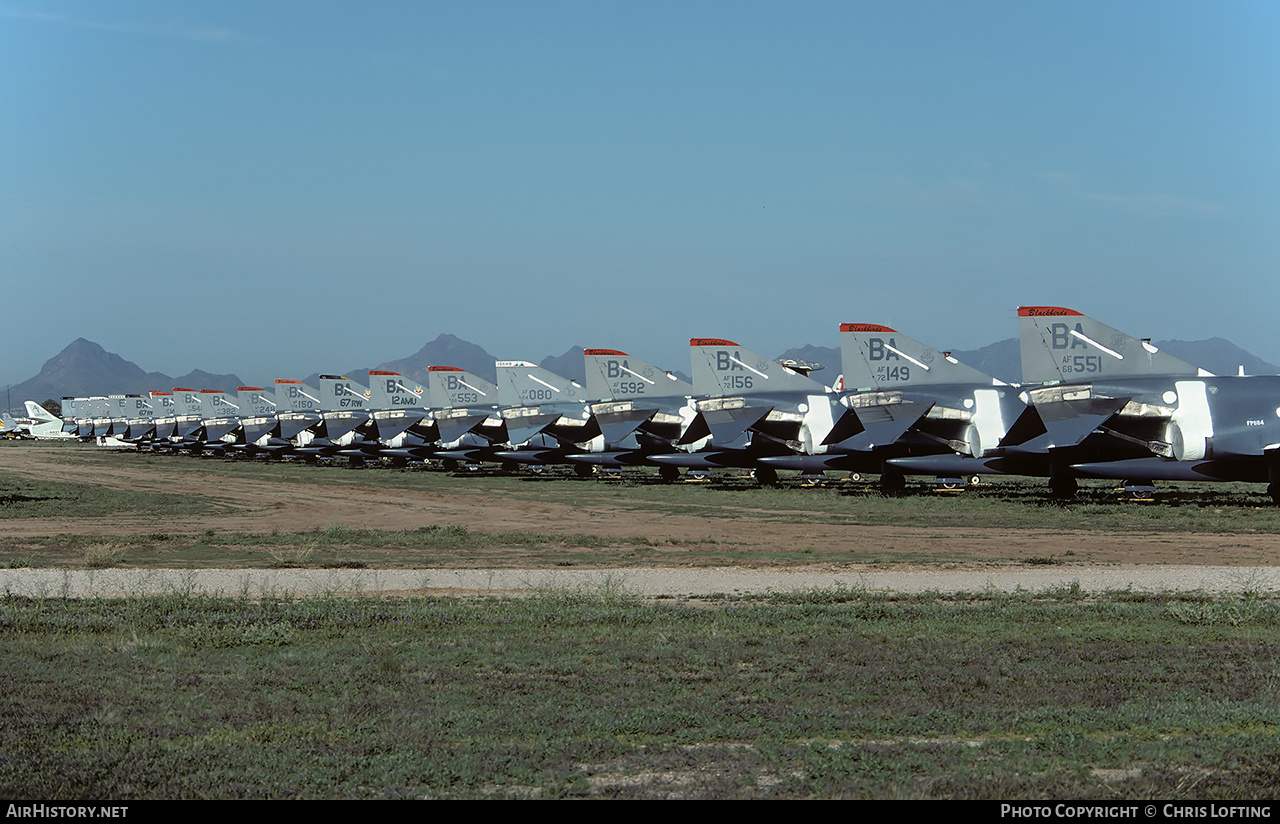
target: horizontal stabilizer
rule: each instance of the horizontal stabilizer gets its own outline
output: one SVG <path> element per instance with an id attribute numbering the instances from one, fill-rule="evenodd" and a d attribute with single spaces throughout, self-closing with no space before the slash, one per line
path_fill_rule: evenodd
<path id="1" fill-rule="evenodd" d="M 850 409 L 842 419 L 854 414 L 862 427 L 861 431 L 837 440 L 831 439 L 839 434 L 839 425 L 826 440 L 827 445 L 839 444 L 841 449 L 864 450 L 895 443 L 906 431 L 931 409 L 932 404 L 908 401 L 903 403 L 886 404 Z"/>
<path id="2" fill-rule="evenodd" d="M 681 444 L 692 443 L 709 434 L 714 444 L 724 445 L 738 440 L 747 430 L 766 416 L 772 411 L 772 405 L 750 405 L 743 399 L 714 399 L 699 403 L 699 410 L 695 424 L 690 426 L 680 441 Z"/>
<path id="3" fill-rule="evenodd" d="M 617 444 L 621 442 L 652 417 L 658 410 L 654 408 L 636 408 L 640 405 L 628 404 L 629 408 L 625 409 L 600 411 L 595 412 L 594 417 L 606 444 Z"/>
<path id="4" fill-rule="evenodd" d="M 482 424 L 490 417 L 486 411 L 475 411 L 458 409 L 447 412 L 460 412 L 464 414 L 444 414 L 437 412 L 433 414 L 439 432 L 440 442 L 447 444 L 452 443 Z"/>
<path id="5" fill-rule="evenodd" d="M 1035 407 L 1048 433 L 1050 446 L 1065 447 L 1078 444 L 1128 403 L 1129 398 L 1113 398 L 1092 397 L 1084 399 L 1056 401 L 1037 404 Z"/>

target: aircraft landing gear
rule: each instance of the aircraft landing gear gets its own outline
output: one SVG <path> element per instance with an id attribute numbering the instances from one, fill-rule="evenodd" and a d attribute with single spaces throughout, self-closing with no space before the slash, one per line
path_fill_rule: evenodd
<path id="1" fill-rule="evenodd" d="M 778 485 L 778 475 L 776 470 L 771 467 L 760 467 L 753 470 L 753 475 L 757 483 L 761 486 L 768 486 L 770 487 Z"/>
<path id="2" fill-rule="evenodd" d="M 1153 502 L 1156 498 L 1156 488 L 1153 481 L 1141 480 L 1137 481 L 1127 481 L 1120 492 L 1120 496 L 1123 500 L 1131 502 Z"/>
<path id="3" fill-rule="evenodd" d="M 1049 487 L 1052 495 L 1057 498 L 1066 499 L 1074 497 L 1078 490 L 1078 483 L 1074 477 L 1066 476 L 1064 477 L 1050 477 Z"/>
<path id="4" fill-rule="evenodd" d="M 1280 483 L 1272 483 L 1267 486 L 1267 491 L 1274 503 L 1280 505 Z"/>
<path id="5" fill-rule="evenodd" d="M 906 481 L 905 474 L 899 470 L 886 468 L 881 474 L 880 479 L 880 488 L 883 493 L 898 493 L 904 491 L 906 487 Z"/>
<path id="6" fill-rule="evenodd" d="M 574 471 L 577 476 L 582 478 L 591 477 L 594 473 L 594 468 L 592 465 L 579 463 L 574 466 Z"/>
<path id="7" fill-rule="evenodd" d="M 658 473 L 660 479 L 665 482 L 670 483 L 678 480 L 680 476 L 679 468 L 675 466 L 664 465 L 659 468 Z"/>

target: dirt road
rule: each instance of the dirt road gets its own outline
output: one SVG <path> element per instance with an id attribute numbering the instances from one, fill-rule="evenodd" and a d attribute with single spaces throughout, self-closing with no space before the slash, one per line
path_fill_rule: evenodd
<path id="1" fill-rule="evenodd" d="M 1280 538 L 1274 535 L 1225 535 L 1205 533 L 1110 534 L 1102 532 L 965 528 L 928 528 L 834 524 L 808 518 L 789 521 L 774 511 L 765 519 L 745 510 L 730 518 L 586 505 L 570 500 L 529 500 L 486 494 L 482 485 L 464 493 L 389 488 L 360 483 L 330 485 L 243 478 L 221 473 L 192 471 L 200 462 L 185 458 L 157 459 L 144 464 L 124 453 L 118 463 L 98 461 L 102 455 L 39 447 L 0 449 L 0 469 L 15 475 L 42 480 L 76 480 L 112 488 L 183 494 L 212 499 L 222 508 L 219 513 L 157 519 L 154 515 L 130 513 L 90 518 L 0 519 L 0 539 L 66 534 L 133 535 L 153 532 L 198 533 L 208 529 L 239 533 L 292 532 L 339 524 L 354 528 L 405 530 L 424 526 L 463 523 L 485 531 L 645 538 L 672 542 L 672 551 L 659 563 L 685 567 L 699 548 L 735 543 L 748 560 L 742 566 L 776 567 L 776 560 L 750 561 L 751 548 L 810 547 L 818 561 L 829 551 L 926 557 L 935 552 L 948 559 L 1060 558 L 1069 552 L 1075 572 L 1098 566 L 1136 568 L 1143 565 L 1237 567 L 1236 581 L 1261 581 L 1269 568 L 1280 568 Z M 908 567 L 842 566 L 811 568 L 850 583 L 882 571 L 906 572 Z M 1040 570 L 1045 580 L 1073 580 L 1070 569 Z M 537 559 L 531 556 L 520 568 L 537 568 Z M 917 567 L 937 574 L 945 567 Z"/>

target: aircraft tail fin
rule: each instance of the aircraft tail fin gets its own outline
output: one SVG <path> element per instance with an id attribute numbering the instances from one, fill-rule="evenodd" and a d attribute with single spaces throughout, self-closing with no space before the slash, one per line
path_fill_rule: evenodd
<path id="1" fill-rule="evenodd" d="M 320 409 L 327 411 L 364 409 L 369 405 L 371 391 L 345 376 L 333 375 L 319 375 Z"/>
<path id="2" fill-rule="evenodd" d="M 690 340 L 693 383 L 696 394 L 707 396 L 730 396 L 786 392 L 800 392 L 808 394 L 824 394 L 826 387 L 798 371 L 727 340 L 711 338 L 694 338 Z"/>
<path id="3" fill-rule="evenodd" d="M 845 391 L 882 390 L 914 386 L 969 383 L 994 384 L 999 382 L 979 370 L 961 363 L 946 352 L 937 351 L 889 327 L 874 324 L 846 323 L 840 326 L 842 359 L 844 373 L 843 384 Z"/>
<path id="4" fill-rule="evenodd" d="M 275 379 L 274 384 L 278 413 L 317 411 L 321 408 L 321 401 L 317 390 L 297 380 L 285 379 Z"/>
<path id="5" fill-rule="evenodd" d="M 421 408 L 426 405 L 427 395 L 425 387 L 395 372 L 379 370 L 369 370 L 370 404 L 372 408 L 381 410 L 415 408 Z"/>
<path id="6" fill-rule="evenodd" d="M 203 412 L 203 407 L 199 393 L 195 389 L 180 387 L 173 387 L 176 415 L 187 416 L 193 415 L 202 416 Z"/>
<path id="7" fill-rule="evenodd" d="M 24 404 L 28 417 L 43 423 L 61 422 L 61 419 L 55 416 L 43 407 L 31 400 L 27 400 Z"/>
<path id="8" fill-rule="evenodd" d="M 240 407 L 240 416 L 245 417 L 269 417 L 275 415 L 277 410 L 277 405 L 266 389 L 260 387 L 242 386 L 237 388 L 238 403 Z"/>
<path id="9" fill-rule="evenodd" d="M 148 399 L 149 403 L 152 408 L 152 418 L 170 418 L 178 414 L 176 410 L 174 398 L 172 392 L 156 391 L 152 391 L 148 393 Z"/>
<path id="10" fill-rule="evenodd" d="M 495 365 L 497 372 L 497 385 L 501 404 L 505 407 L 538 405 L 546 403 L 579 403 L 587 400 L 586 388 L 576 382 L 553 373 L 534 364 L 522 361 L 497 361 Z"/>
<path id="11" fill-rule="evenodd" d="M 1194 365 L 1161 351 L 1147 340 L 1140 340 L 1071 309 L 1048 306 L 1024 306 L 1018 308 L 1020 340 L 1024 384 L 1089 381 L 1120 377 L 1163 376 L 1207 376 L 1211 374 Z"/>
<path id="12" fill-rule="evenodd" d="M 680 397 L 694 394 L 694 386 L 671 374 L 623 352 L 607 349 L 585 349 L 584 354 L 586 369 L 586 394 L 593 400 L 617 400 L 653 397 Z"/>
<path id="13" fill-rule="evenodd" d="M 428 370 L 428 394 L 431 408 L 438 409 L 477 407 L 493 407 L 499 404 L 497 386 L 463 369 L 445 366 L 431 366 Z"/>
<path id="14" fill-rule="evenodd" d="M 231 418 L 238 417 L 244 414 L 238 401 L 238 396 L 227 393 L 221 390 L 201 390 L 202 401 L 204 408 L 204 415 L 205 419 L 220 418 Z"/>

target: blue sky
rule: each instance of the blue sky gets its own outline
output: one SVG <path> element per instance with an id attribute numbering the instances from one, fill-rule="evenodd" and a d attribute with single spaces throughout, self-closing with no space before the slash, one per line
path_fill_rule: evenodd
<path id="1" fill-rule="evenodd" d="M 1271 362 L 1280 362 L 1274 319 L 1280 288 L 1280 10 L 1277 2 L 997 2 L 501 1 L 435 2 L 0 2 L 0 322 L 5 332 L 0 381 L 21 382 L 74 338 L 84 336 L 150 370 L 232 372 L 251 382 L 373 365 L 411 354 L 442 331 L 456 334 L 503 358 L 537 359 L 576 346 L 621 348 L 664 367 L 687 370 L 690 336 L 728 337 L 768 355 L 805 342 L 835 347 L 841 321 L 886 323 L 939 348 L 969 349 L 1015 335 L 1018 304 L 1067 305 L 1134 334 L 1162 339 L 1225 336 Z"/>

